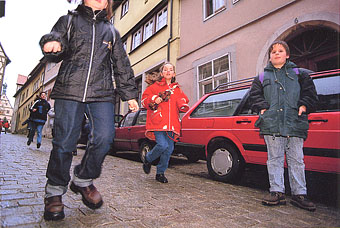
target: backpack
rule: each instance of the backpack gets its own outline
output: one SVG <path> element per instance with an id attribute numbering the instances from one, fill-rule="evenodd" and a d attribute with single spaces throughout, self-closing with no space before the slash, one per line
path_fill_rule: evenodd
<path id="1" fill-rule="evenodd" d="M 259 79 L 261 83 L 262 84 L 263 84 L 264 76 L 264 72 L 261 72 L 259 75 Z M 300 73 L 299 68 L 293 68 L 293 70 L 296 74 L 297 75 L 301 74 Z"/>
<path id="2" fill-rule="evenodd" d="M 71 23 L 73 16 L 73 14 L 71 14 L 75 11 L 73 11 L 69 14 L 68 18 L 67 29 L 67 39 L 69 42 L 70 38 L 71 27 Z M 114 45 L 116 38 L 115 28 L 114 27 L 112 23 L 110 23 L 110 28 L 113 35 L 112 47 Z"/>

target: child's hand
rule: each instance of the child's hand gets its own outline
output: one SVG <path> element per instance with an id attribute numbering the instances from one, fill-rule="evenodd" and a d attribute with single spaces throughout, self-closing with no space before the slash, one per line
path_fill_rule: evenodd
<path id="1" fill-rule="evenodd" d="M 44 45 L 43 50 L 43 51 L 47 53 L 54 52 L 52 53 L 60 52 L 61 50 L 61 46 L 60 42 L 55 41 L 51 41 L 49 42 L 48 42 Z"/>
<path id="2" fill-rule="evenodd" d="M 260 112 L 261 115 L 264 114 L 264 113 L 266 110 L 267 109 L 262 109 Z"/>
<path id="3" fill-rule="evenodd" d="M 301 116 L 303 112 L 306 112 L 306 106 L 303 105 L 299 107 L 299 110 L 298 115 Z"/>
<path id="4" fill-rule="evenodd" d="M 156 104 L 160 104 L 163 100 L 161 97 L 157 97 L 155 100 L 155 102 Z"/>

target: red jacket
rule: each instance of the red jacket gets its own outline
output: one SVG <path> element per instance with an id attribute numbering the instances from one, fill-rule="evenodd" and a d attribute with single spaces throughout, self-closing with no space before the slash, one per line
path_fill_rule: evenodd
<path id="1" fill-rule="evenodd" d="M 181 128 L 179 112 L 186 112 L 189 108 L 188 103 L 189 101 L 187 97 L 176 82 L 169 85 L 166 84 L 164 77 L 162 80 L 151 85 L 145 90 L 142 96 L 142 104 L 147 110 L 146 132 L 145 135 L 150 139 L 154 140 L 155 138 L 153 131 L 170 131 L 175 133 L 175 140 L 179 137 Z M 171 93 L 169 100 L 165 102 L 159 103 L 157 110 L 152 110 L 149 105 L 158 97 L 160 92 L 163 92 L 167 90 Z"/>

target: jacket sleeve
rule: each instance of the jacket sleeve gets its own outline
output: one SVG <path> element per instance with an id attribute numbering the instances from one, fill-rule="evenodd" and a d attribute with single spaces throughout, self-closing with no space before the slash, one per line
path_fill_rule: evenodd
<path id="1" fill-rule="evenodd" d="M 189 102 L 189 100 L 185 93 L 179 88 L 179 97 L 177 101 L 176 100 L 177 106 L 180 112 L 187 112 L 189 109 L 190 108 L 188 104 Z"/>
<path id="2" fill-rule="evenodd" d="M 298 107 L 305 105 L 307 109 L 307 113 L 310 113 L 315 111 L 316 110 L 316 106 L 318 99 L 317 94 L 314 83 L 312 79 L 308 74 L 312 72 L 304 69 L 299 69 L 300 71 L 299 77 L 300 91 L 300 98 L 298 102 Z"/>
<path id="3" fill-rule="evenodd" d="M 151 110 L 150 106 L 148 105 L 151 103 L 153 103 L 158 96 L 154 90 L 153 92 L 152 85 L 148 87 L 147 87 L 145 91 L 144 91 L 142 95 L 142 99 L 141 103 L 144 108 Z"/>
<path id="4" fill-rule="evenodd" d="M 270 106 L 266 100 L 265 101 L 263 87 L 261 81 L 259 80 L 259 76 L 258 76 L 254 78 L 250 91 L 250 96 L 251 108 L 254 112 L 258 112 L 263 109 L 269 109 Z"/>
<path id="5" fill-rule="evenodd" d="M 116 88 L 122 100 L 125 101 L 138 98 L 138 92 L 135 81 L 134 73 L 131 67 L 130 62 L 127 55 L 122 43 L 121 38 L 117 30 L 115 30 L 116 36 L 112 51 L 112 61 L 115 81 L 116 83 Z"/>
<path id="6" fill-rule="evenodd" d="M 63 60 L 68 50 L 67 30 L 68 16 L 69 15 L 65 15 L 59 18 L 59 19 L 52 29 L 50 33 L 43 36 L 40 40 L 39 44 L 44 55 L 47 59 L 48 61 L 53 62 L 59 62 Z M 61 48 L 63 49 L 59 52 L 55 53 L 47 53 L 43 51 L 43 48 L 46 43 L 52 41 L 56 41 L 61 43 Z"/>

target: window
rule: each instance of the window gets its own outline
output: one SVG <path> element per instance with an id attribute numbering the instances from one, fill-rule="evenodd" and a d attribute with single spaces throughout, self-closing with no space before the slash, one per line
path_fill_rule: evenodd
<path id="1" fill-rule="evenodd" d="M 167 7 L 165 8 L 157 14 L 157 16 L 156 31 L 157 31 L 164 27 L 167 23 Z"/>
<path id="2" fill-rule="evenodd" d="M 204 0 L 204 17 L 205 19 L 219 12 L 224 9 L 225 9 L 225 0 Z"/>
<path id="3" fill-rule="evenodd" d="M 144 25 L 143 40 L 144 41 L 146 40 L 153 35 L 154 31 L 154 20 L 153 18 Z"/>
<path id="4" fill-rule="evenodd" d="M 121 17 L 122 17 L 128 13 L 129 5 L 129 0 L 126 0 L 126 1 L 122 3 L 122 8 Z"/>
<path id="5" fill-rule="evenodd" d="M 214 94 L 208 97 L 202 102 L 199 105 L 192 113 L 189 117 L 225 117 L 232 116 L 240 103 L 242 99 L 248 90 L 249 89 L 242 89 L 244 90 L 239 90 L 235 91 L 219 93 L 218 94 Z"/>
<path id="6" fill-rule="evenodd" d="M 318 96 L 317 111 L 317 112 L 334 111 L 339 111 L 340 109 L 340 76 L 334 76 L 336 77 L 331 77 L 321 78 L 313 80 L 315 85 Z"/>
<path id="7" fill-rule="evenodd" d="M 141 29 L 139 30 L 135 33 L 133 34 L 132 45 L 132 50 L 139 46 L 141 43 Z"/>
<path id="8" fill-rule="evenodd" d="M 125 119 L 122 124 L 122 127 L 125 127 L 132 126 L 133 122 L 133 121 L 135 117 L 136 112 L 132 113 L 129 113 L 125 118 Z"/>
<path id="9" fill-rule="evenodd" d="M 198 79 L 199 97 L 201 97 L 205 94 L 212 91 L 215 88 L 219 85 L 230 81 L 230 65 L 229 54 L 213 60 L 209 62 L 202 65 L 198 66 Z"/>

